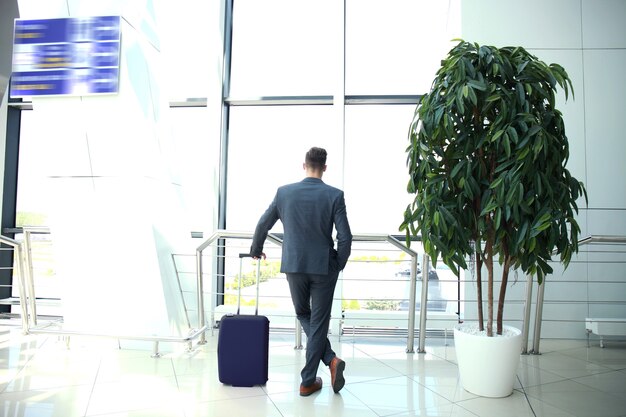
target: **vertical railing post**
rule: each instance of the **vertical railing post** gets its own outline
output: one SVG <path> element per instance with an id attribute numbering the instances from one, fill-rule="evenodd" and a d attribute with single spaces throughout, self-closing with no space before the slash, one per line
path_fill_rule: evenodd
<path id="1" fill-rule="evenodd" d="M 538 288 L 537 297 L 535 317 L 535 323 L 533 345 L 532 354 L 539 354 L 539 349 L 541 334 L 541 330 L 542 316 L 543 306 L 545 287 L 545 278 L 541 270 L 537 269 L 537 276 L 541 283 Z"/>
<path id="2" fill-rule="evenodd" d="M 197 285 L 197 299 L 198 319 L 198 323 L 199 329 L 202 329 L 205 325 L 204 303 L 203 290 L 203 278 L 202 255 L 202 249 L 198 249 L 196 252 Z M 199 344 L 206 344 L 206 331 L 202 331 L 200 338 Z"/>
<path id="3" fill-rule="evenodd" d="M 23 259 L 25 272 L 24 277 L 26 288 L 26 294 L 29 306 L 30 318 L 29 316 L 30 325 L 34 327 L 37 325 L 37 314 L 33 267 L 32 266 L 32 254 L 31 235 L 31 231 L 26 228 L 23 229 L 24 238 L 24 257 Z"/>
<path id="4" fill-rule="evenodd" d="M 13 265 L 14 276 L 17 276 L 17 283 L 20 301 L 20 305 L 22 321 L 22 329 L 24 334 L 29 334 L 29 320 L 28 297 L 25 280 L 25 265 L 23 244 L 14 239 L 9 238 L 5 236 L 0 235 L 0 242 L 8 245 L 13 248 L 13 256 L 14 260 Z"/>
<path id="5" fill-rule="evenodd" d="M 396 238 L 388 234 L 385 239 L 386 241 L 407 254 L 411 256 L 411 265 L 409 282 L 410 286 L 409 293 L 408 319 L 407 340 L 407 344 L 406 353 L 415 353 L 414 343 L 415 345 L 415 325 L 416 297 L 417 275 L 418 253 L 412 250 L 405 244 L 401 242 Z"/>
<path id="6" fill-rule="evenodd" d="M 427 320 L 428 284 L 428 279 L 430 268 L 430 260 L 428 255 L 425 252 L 423 256 L 422 269 L 422 291 L 421 295 L 420 316 L 419 343 L 419 353 L 425 353 L 426 324 Z"/>
<path id="7" fill-rule="evenodd" d="M 407 346 L 406 353 L 414 353 L 415 313 L 416 297 L 417 263 L 417 257 L 413 255 L 411 259 L 410 278 L 410 286 L 408 316 L 408 333 Z"/>
<path id="8" fill-rule="evenodd" d="M 303 349 L 302 338 L 302 327 L 300 322 L 296 316 L 295 321 L 295 344 L 294 349 L 298 350 L 302 350 Z"/>
<path id="9" fill-rule="evenodd" d="M 533 278 L 531 274 L 527 275 L 526 295 L 524 307 L 524 318 L 522 332 L 522 354 L 528 354 L 528 345 L 530 322 L 531 311 L 532 303 L 532 296 Z"/>
<path id="10" fill-rule="evenodd" d="M 18 281 L 18 289 L 20 296 L 20 304 L 22 319 L 22 330 L 25 335 L 29 333 L 29 315 L 26 288 L 24 280 L 24 275 L 25 271 L 24 264 L 24 257 L 22 245 L 18 243 L 18 244 L 14 246 L 15 254 L 15 264 Z"/>

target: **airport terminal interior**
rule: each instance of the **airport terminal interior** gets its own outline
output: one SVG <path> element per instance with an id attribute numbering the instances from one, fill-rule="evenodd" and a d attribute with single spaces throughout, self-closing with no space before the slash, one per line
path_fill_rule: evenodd
<path id="1" fill-rule="evenodd" d="M 0 205 L 0 417 L 390 416 L 527 417 L 626 417 L 626 211 L 624 115 L 626 48 L 626 1 L 622 0 L 301 0 L 121 0 L 113 2 L 78 0 L 1 0 L 0 5 Z M 494 47 L 519 46 L 544 62 L 562 65 L 571 80 L 569 95 L 557 88 L 556 108 L 562 113 L 569 146 L 568 171 L 584 184 L 588 196 L 577 199 L 578 248 L 567 268 L 554 255 L 546 279 L 513 270 L 508 280 L 504 324 L 519 333 L 521 349 L 511 391 L 499 396 L 474 394 L 461 376 L 456 326 L 478 322 L 476 273 L 469 268 L 456 270 L 426 255 L 419 236 L 407 240 L 400 226 L 413 196 L 407 192 L 409 131 L 419 102 L 429 91 L 444 58 L 461 40 Z M 252 232 L 280 185 L 302 180 L 304 154 L 313 145 L 329 151 L 323 181 L 343 190 L 353 238 L 352 253 L 335 289 L 328 338 L 346 364 L 344 388 L 334 394 L 329 368 L 320 364 L 321 390 L 307 397 L 299 395 L 300 372 L 305 362 L 306 338 L 295 316 L 286 279 L 280 269 L 283 228 L 279 221 L 267 237 L 263 263 L 238 256 L 250 250 Z M 266 315 L 270 321 L 267 383 L 240 388 L 220 382 L 217 352 L 221 319 L 239 312 Z M 495 264 L 497 289 L 503 267 Z"/>

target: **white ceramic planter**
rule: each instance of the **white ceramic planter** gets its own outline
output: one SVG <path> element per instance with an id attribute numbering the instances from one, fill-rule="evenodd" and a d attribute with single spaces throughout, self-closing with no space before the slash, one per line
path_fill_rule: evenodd
<path id="1" fill-rule="evenodd" d="M 454 340 L 462 387 L 469 392 L 484 397 L 506 397 L 512 393 L 521 353 L 521 331 L 511 326 L 504 326 L 503 333 L 510 335 L 488 337 L 484 335 L 476 334 L 462 330 L 466 327 L 477 327 L 473 325 L 467 325 L 461 324 L 454 327 Z"/>

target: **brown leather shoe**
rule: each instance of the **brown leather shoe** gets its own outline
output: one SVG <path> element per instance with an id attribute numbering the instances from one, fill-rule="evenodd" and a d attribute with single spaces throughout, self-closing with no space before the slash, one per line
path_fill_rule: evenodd
<path id="1" fill-rule="evenodd" d="M 343 374 L 345 367 L 345 361 L 336 356 L 332 360 L 329 366 L 331 375 L 331 384 L 335 393 L 338 393 L 342 389 L 345 384 L 345 380 Z"/>
<path id="2" fill-rule="evenodd" d="M 315 381 L 312 385 L 308 386 L 300 385 L 300 396 L 308 396 L 322 389 L 322 380 L 320 377 L 316 377 Z"/>

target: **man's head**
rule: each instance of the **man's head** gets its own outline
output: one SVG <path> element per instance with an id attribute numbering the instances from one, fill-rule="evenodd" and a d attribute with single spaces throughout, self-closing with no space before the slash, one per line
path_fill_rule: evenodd
<path id="1" fill-rule="evenodd" d="M 316 147 L 313 147 L 306 153 L 305 158 L 304 169 L 307 170 L 307 173 L 317 173 L 321 178 L 321 174 L 326 170 L 326 163 L 327 153 L 325 149 Z"/>

